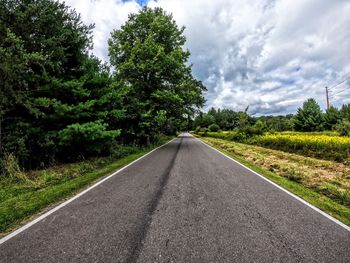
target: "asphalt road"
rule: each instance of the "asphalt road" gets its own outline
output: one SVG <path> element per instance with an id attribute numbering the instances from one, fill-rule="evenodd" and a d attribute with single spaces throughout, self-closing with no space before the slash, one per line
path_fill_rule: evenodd
<path id="1" fill-rule="evenodd" d="M 135 163 L 29 228 L 0 245 L 0 262 L 187 262 L 350 262 L 350 232 L 261 178 L 190 136 L 183 135 Z"/>

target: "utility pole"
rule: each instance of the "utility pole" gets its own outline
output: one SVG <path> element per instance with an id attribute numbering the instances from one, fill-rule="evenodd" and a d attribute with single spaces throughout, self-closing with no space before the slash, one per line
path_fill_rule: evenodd
<path id="1" fill-rule="evenodd" d="M 329 110 L 330 106 L 329 97 L 329 93 L 327 85 L 325 88 L 326 90 L 326 96 L 327 106 L 327 110 Z"/>

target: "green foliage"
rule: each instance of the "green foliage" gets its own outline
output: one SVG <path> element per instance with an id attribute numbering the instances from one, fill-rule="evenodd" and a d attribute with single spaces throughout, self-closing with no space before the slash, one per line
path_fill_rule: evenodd
<path id="1" fill-rule="evenodd" d="M 86 127 L 86 123 L 102 123 L 107 124 L 112 134 L 119 133 L 120 127 L 119 122 L 124 116 L 124 111 L 121 103 L 126 94 L 124 84 L 111 78 L 107 67 L 103 65 L 95 58 L 88 54 L 91 44 L 91 34 L 92 26 L 87 26 L 82 23 L 79 16 L 74 10 L 70 10 L 65 4 L 50 0 L 37 0 L 28 2 L 23 0 L 17 1 L 5 0 L 0 6 L 0 27 L 4 29 L 0 34 L 0 157 L 4 158 L 5 154 L 13 154 L 18 160 L 21 167 L 33 168 L 60 161 L 74 160 L 75 154 L 67 155 L 67 149 L 71 149 L 75 144 L 74 140 L 68 140 L 66 135 L 63 144 L 61 136 L 69 131 L 76 125 L 80 127 Z M 81 147 L 81 155 L 91 156 L 102 153 L 108 154 L 105 140 L 99 148 L 95 145 Z M 96 137 L 100 136 L 101 129 L 95 129 Z"/>
<path id="2" fill-rule="evenodd" d="M 157 146 L 164 143 L 169 140 L 169 137 L 161 136 L 159 140 L 158 144 L 142 147 L 117 145 L 110 157 L 95 158 L 76 163 L 53 166 L 47 169 L 28 172 L 22 172 L 21 176 L 32 179 L 29 183 L 21 179 L 0 177 L 0 234 L 14 227 L 30 216 L 39 212 L 46 207 L 73 195 L 82 188 L 92 183 L 96 180 L 135 160 Z M 12 156 L 11 165 L 17 174 L 18 168 Z"/>
<path id="3" fill-rule="evenodd" d="M 199 127 L 198 125 L 195 129 L 195 133 L 198 133 L 201 129 L 200 125 Z"/>
<path id="4" fill-rule="evenodd" d="M 341 107 L 340 111 L 340 115 L 341 119 L 345 119 L 350 121 L 350 102 L 349 104 L 345 104 Z"/>
<path id="5" fill-rule="evenodd" d="M 322 113 L 320 107 L 314 99 L 308 99 L 308 100 L 304 102 L 302 108 L 299 108 L 295 117 L 295 129 L 298 131 L 312 131 L 321 130 L 322 128 L 321 126 L 323 122 L 323 118 Z"/>
<path id="6" fill-rule="evenodd" d="M 254 125 L 249 127 L 244 130 L 247 135 L 251 136 L 256 135 L 260 135 L 265 134 L 263 133 L 267 131 L 267 126 L 265 122 L 262 120 L 258 120 Z"/>
<path id="7" fill-rule="evenodd" d="M 42 55 L 37 53 L 29 53 L 25 50 L 23 41 L 7 28 L 1 41 L 0 50 L 0 119 L 3 119 L 6 113 L 12 110 L 17 106 L 20 105 L 30 110 L 32 107 L 28 101 L 28 96 L 27 92 L 29 88 L 29 85 L 33 77 L 32 67 L 35 65 L 40 65 L 44 59 Z"/>
<path id="8" fill-rule="evenodd" d="M 214 124 L 215 120 L 215 118 L 210 114 L 203 114 L 201 121 L 201 126 L 204 127 L 208 127 L 213 124 Z"/>
<path id="9" fill-rule="evenodd" d="M 332 106 L 328 109 L 327 109 L 325 114 L 324 115 L 324 128 L 327 130 L 333 130 L 337 124 L 341 119 L 341 114 L 339 110 L 333 106 Z"/>
<path id="10" fill-rule="evenodd" d="M 124 106 L 127 116 L 122 123 L 123 135 L 130 140 L 148 140 L 160 132 L 171 129 L 170 125 L 174 125 L 178 121 L 182 122 L 187 116 L 193 115 L 204 102 L 202 93 L 205 89 L 201 82 L 194 79 L 191 74 L 191 68 L 187 63 L 190 53 L 182 48 L 186 40 L 183 34 L 184 27 L 179 29 L 172 17 L 160 8 L 152 9 L 145 7 L 139 13 L 129 15 L 129 19 L 121 28 L 113 32 L 109 41 L 109 51 L 111 63 L 116 69 L 116 77 L 126 82 L 129 88 L 124 101 Z"/>
<path id="11" fill-rule="evenodd" d="M 13 155 L 18 161 L 19 167 L 27 169 L 42 167 L 59 162 L 73 161 L 89 157 L 114 154 L 113 147 L 119 142 L 123 144 L 148 144 L 158 141 L 162 133 L 174 135 L 179 128 L 188 128 L 191 118 L 205 102 L 202 93 L 205 89 L 201 82 L 193 78 L 188 62 L 189 52 L 183 48 L 186 39 L 183 34 L 183 28 L 179 28 L 171 16 L 159 8 L 152 9 L 144 8 L 139 13 L 130 15 L 128 20 L 121 29 L 113 32 L 109 44 L 110 59 L 115 68 L 114 75 L 110 73 L 109 68 L 89 53 L 92 46 L 92 26 L 83 24 L 78 14 L 61 2 L 50 0 L 17 1 L 5 0 L 0 6 L 0 158 Z"/>
<path id="12" fill-rule="evenodd" d="M 216 124 L 211 124 L 208 128 L 210 132 L 215 132 L 219 131 L 220 127 Z"/>
<path id="13" fill-rule="evenodd" d="M 115 140 L 120 134 L 120 130 L 107 130 L 108 125 L 99 121 L 98 121 L 81 124 L 80 123 L 69 125 L 58 133 L 59 145 L 63 148 L 62 152 L 70 152 L 70 158 L 73 158 L 77 156 L 97 156 L 106 153 L 110 153 L 110 148 Z"/>
<path id="14" fill-rule="evenodd" d="M 281 132 L 282 131 L 292 131 L 294 128 L 294 122 L 293 115 L 291 114 L 289 114 L 285 116 L 262 116 L 257 119 L 260 120 L 266 123 L 267 129 L 269 131 Z"/>
<path id="15" fill-rule="evenodd" d="M 350 136 L 350 121 L 346 119 L 343 119 L 341 122 L 336 125 L 335 124 L 335 129 L 338 131 L 341 136 Z"/>

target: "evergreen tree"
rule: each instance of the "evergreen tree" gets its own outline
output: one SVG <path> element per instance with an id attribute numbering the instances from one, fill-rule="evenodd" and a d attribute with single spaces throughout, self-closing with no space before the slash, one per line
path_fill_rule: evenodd
<path id="1" fill-rule="evenodd" d="M 332 106 L 328 109 L 327 109 L 325 114 L 324 115 L 324 125 L 325 129 L 329 130 L 333 130 L 335 128 L 336 124 L 340 122 L 341 120 L 341 115 L 339 110 L 333 106 Z"/>
<path id="2" fill-rule="evenodd" d="M 317 103 L 313 98 L 311 98 L 304 102 L 302 107 L 298 109 L 297 113 L 295 116 L 295 129 L 298 131 L 314 131 L 322 129 L 323 119 L 322 111 L 321 111 L 320 107 Z"/>
<path id="3" fill-rule="evenodd" d="M 82 157 L 106 153 L 120 132 L 118 128 L 118 121 L 123 115 L 120 103 L 124 94 L 123 85 L 112 81 L 107 68 L 101 65 L 99 61 L 88 54 L 91 47 L 91 32 L 92 26 L 87 26 L 82 23 L 78 14 L 63 3 L 51 0 L 20 0 L 16 1 L 4 0 L 0 6 L 0 29 L 4 29 L 0 33 L 0 136 L 1 155 L 12 152 L 20 161 L 22 166 L 29 168 L 59 160 L 73 160 Z M 77 144 L 79 140 L 84 142 Z"/>
<path id="4" fill-rule="evenodd" d="M 342 119 L 345 119 L 350 121 L 350 104 L 345 104 L 341 107 L 340 111 L 340 115 Z"/>

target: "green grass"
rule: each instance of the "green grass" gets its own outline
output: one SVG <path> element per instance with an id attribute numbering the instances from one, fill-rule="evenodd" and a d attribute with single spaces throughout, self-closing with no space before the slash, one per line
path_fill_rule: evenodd
<path id="1" fill-rule="evenodd" d="M 336 218 L 345 224 L 350 225 L 350 208 L 328 197 L 315 189 L 306 187 L 306 186 L 299 182 L 291 180 L 288 178 L 258 165 L 253 162 L 248 160 L 241 155 L 236 152 L 231 151 L 223 148 L 214 143 L 210 139 L 206 138 L 200 138 L 205 142 L 222 152 L 238 161 L 251 169 L 256 172 L 260 174 L 279 185 L 285 189 L 293 193 L 318 208 Z"/>
<path id="2" fill-rule="evenodd" d="M 39 171 L 34 171 L 26 173 L 29 179 L 24 181 L 17 181 L 10 178 L 3 177 L 0 181 L 0 236 L 4 235 L 26 221 L 32 216 L 61 201 L 74 195 L 92 184 L 103 177 L 135 160 L 155 148 L 157 145 L 145 148 L 138 148 L 134 147 L 123 153 L 124 157 L 115 158 L 109 157 L 90 160 L 78 163 L 62 165 L 53 167 Z M 163 139 L 158 145 L 165 142 Z"/>

